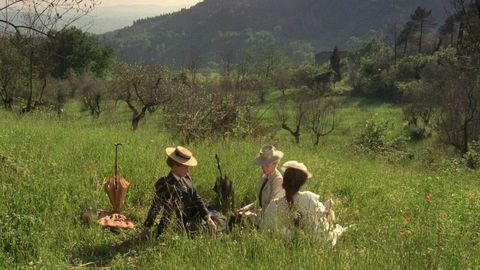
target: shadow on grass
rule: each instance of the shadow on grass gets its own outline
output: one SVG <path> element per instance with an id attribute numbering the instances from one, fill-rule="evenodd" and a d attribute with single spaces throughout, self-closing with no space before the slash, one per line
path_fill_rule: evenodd
<path id="1" fill-rule="evenodd" d="M 102 244 L 90 246 L 86 245 L 79 247 L 73 251 L 71 263 L 79 267 L 83 266 L 94 267 L 108 267 L 111 263 L 114 258 L 118 256 L 125 256 L 137 254 L 148 245 L 148 241 L 144 239 L 138 237 L 134 237 L 123 241 L 116 244 Z"/>

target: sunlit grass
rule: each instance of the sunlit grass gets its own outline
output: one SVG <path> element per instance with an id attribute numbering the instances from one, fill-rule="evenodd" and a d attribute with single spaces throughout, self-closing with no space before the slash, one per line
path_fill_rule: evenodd
<path id="1" fill-rule="evenodd" d="M 434 138 L 419 144 L 409 144 L 409 150 L 414 152 L 415 159 L 398 163 L 381 156 L 374 156 L 352 151 L 352 145 L 366 119 L 373 117 L 391 122 L 388 135 L 392 138 L 402 134 L 401 109 L 395 105 L 380 103 L 365 103 L 361 100 L 339 97 L 339 126 L 315 148 L 305 132 L 299 145 L 295 145 L 290 135 L 280 131 L 273 137 L 250 139 L 213 139 L 188 145 L 199 161 L 199 165 L 190 171 L 201 196 L 210 201 L 213 197 L 213 183 L 218 175 L 214 155 L 219 154 L 223 172 L 234 182 L 236 206 L 254 199 L 260 170 L 252 161 L 262 145 L 273 141 L 285 154 L 284 161 L 294 159 L 305 163 L 315 176 L 304 188 L 319 193 L 322 199 L 333 198 L 339 224 L 353 226 L 333 249 L 326 245 L 312 245 L 302 238 L 289 244 L 248 229 L 214 235 L 204 232 L 191 239 L 170 231 L 160 238 L 141 243 L 130 242 L 139 232 L 149 206 L 155 180 L 168 172 L 164 152 L 165 147 L 179 144 L 179 140 L 162 129 L 161 116 L 151 115 L 136 133 L 130 130 L 128 110 L 106 113 L 99 120 L 93 120 L 85 114 L 78 113 L 78 104 L 69 105 L 64 116 L 41 112 L 22 116 L 0 111 L 0 225 L 0 269 L 35 267 L 50 269 L 67 268 L 81 265 L 144 269 L 199 268 L 241 269 L 302 268 L 373 269 L 408 268 L 476 269 L 480 262 L 480 210 L 479 173 L 460 168 L 428 167 L 422 162 L 424 150 L 436 146 Z M 116 234 L 100 228 L 81 224 L 79 215 L 90 208 L 109 208 L 108 200 L 101 187 L 103 177 L 113 175 L 114 147 L 115 142 L 122 142 L 119 155 L 120 173 L 131 182 L 123 210 L 139 225 L 137 229 Z M 278 93 L 268 97 L 269 103 L 282 97 Z M 425 197 L 431 193 L 431 201 Z"/>

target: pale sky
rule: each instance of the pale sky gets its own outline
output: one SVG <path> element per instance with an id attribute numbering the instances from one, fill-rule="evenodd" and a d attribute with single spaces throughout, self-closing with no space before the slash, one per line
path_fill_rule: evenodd
<path id="1" fill-rule="evenodd" d="M 132 0 L 101 0 L 102 3 L 101 6 L 114 6 L 129 5 L 133 6 L 138 5 L 149 5 L 170 6 L 183 6 L 188 7 L 202 1 L 203 0 Z"/>

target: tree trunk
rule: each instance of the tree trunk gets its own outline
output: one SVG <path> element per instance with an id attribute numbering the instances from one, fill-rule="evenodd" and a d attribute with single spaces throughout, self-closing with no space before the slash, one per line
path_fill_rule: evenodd
<path id="1" fill-rule="evenodd" d="M 423 32 L 423 28 L 424 20 L 422 19 L 420 23 L 420 31 L 419 42 L 419 46 L 418 53 L 421 53 L 422 43 Z"/>
<path id="2" fill-rule="evenodd" d="M 477 14 L 480 20 L 480 0 L 475 0 L 475 2 L 477 9 Z"/>
<path id="3" fill-rule="evenodd" d="M 12 107 L 13 99 L 10 97 L 6 97 L 2 99 L 4 106 L 4 108 L 8 111 L 12 111 Z"/>
<path id="4" fill-rule="evenodd" d="M 258 96 L 259 94 L 260 103 L 263 104 L 266 102 L 266 96 L 265 98 L 266 92 L 266 90 L 265 92 L 262 88 L 262 90 L 257 90 L 259 91 Z"/>
<path id="5" fill-rule="evenodd" d="M 33 49 L 31 53 L 30 52 L 29 74 L 29 89 L 30 87 L 26 106 L 23 110 L 22 108 L 22 112 L 30 112 L 32 109 L 32 105 L 33 87 Z"/>
<path id="6" fill-rule="evenodd" d="M 435 51 L 441 50 L 440 49 L 442 45 L 442 39 L 443 38 L 439 37 L 437 44 L 435 48 Z"/>
<path id="7" fill-rule="evenodd" d="M 397 62 L 397 49 L 398 45 L 397 44 L 397 25 L 395 22 L 394 29 L 394 64 L 398 63 Z"/>
<path id="8" fill-rule="evenodd" d="M 321 136 L 319 135 L 321 134 L 316 134 L 316 139 L 314 144 L 316 147 L 319 143 L 319 140 Z"/>
<path id="9" fill-rule="evenodd" d="M 458 49 L 462 46 L 464 34 L 464 27 L 465 27 L 463 19 L 461 19 L 460 22 L 458 35 L 457 42 L 457 49 Z"/>
<path id="10" fill-rule="evenodd" d="M 43 95 L 47 85 L 47 79 L 45 78 L 43 78 L 43 82 L 40 94 L 38 99 L 38 103 L 40 104 L 42 103 Z"/>
<path id="11" fill-rule="evenodd" d="M 463 145 L 461 150 L 462 152 L 462 154 L 464 154 L 468 152 L 468 122 L 464 124 L 463 131 Z"/>
<path id="12" fill-rule="evenodd" d="M 141 110 L 141 112 L 137 114 L 134 114 L 134 116 L 132 120 L 132 128 L 134 131 L 137 130 L 139 122 L 145 117 L 146 112 L 149 107 L 150 106 L 144 106 Z"/>
<path id="13" fill-rule="evenodd" d="M 284 123 L 282 124 L 282 128 L 290 132 L 290 133 L 295 139 L 296 144 L 299 144 L 300 138 L 300 127 L 301 126 L 297 125 L 295 132 Z"/>

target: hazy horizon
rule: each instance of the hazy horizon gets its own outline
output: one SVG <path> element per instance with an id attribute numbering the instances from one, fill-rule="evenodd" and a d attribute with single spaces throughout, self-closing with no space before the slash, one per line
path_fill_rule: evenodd
<path id="1" fill-rule="evenodd" d="M 132 1 L 126 0 L 103 0 L 101 4 L 98 6 L 103 7 L 126 6 L 140 6 L 145 5 L 168 6 L 177 6 L 188 7 L 196 4 L 197 3 L 203 1 L 201 0 L 163 0 L 159 1 L 151 0 L 145 0 L 135 1 L 133 4 Z"/>
<path id="2" fill-rule="evenodd" d="M 203 0 L 164 0 L 160 1 L 148 0 L 142 0 L 133 2 L 128 0 L 103 0 L 101 4 L 96 7 L 89 15 L 77 22 L 77 26 L 81 27 L 86 31 L 96 34 L 100 34 L 122 28 L 131 25 L 136 20 L 160 15 L 181 10 L 183 8 L 188 8 Z"/>

